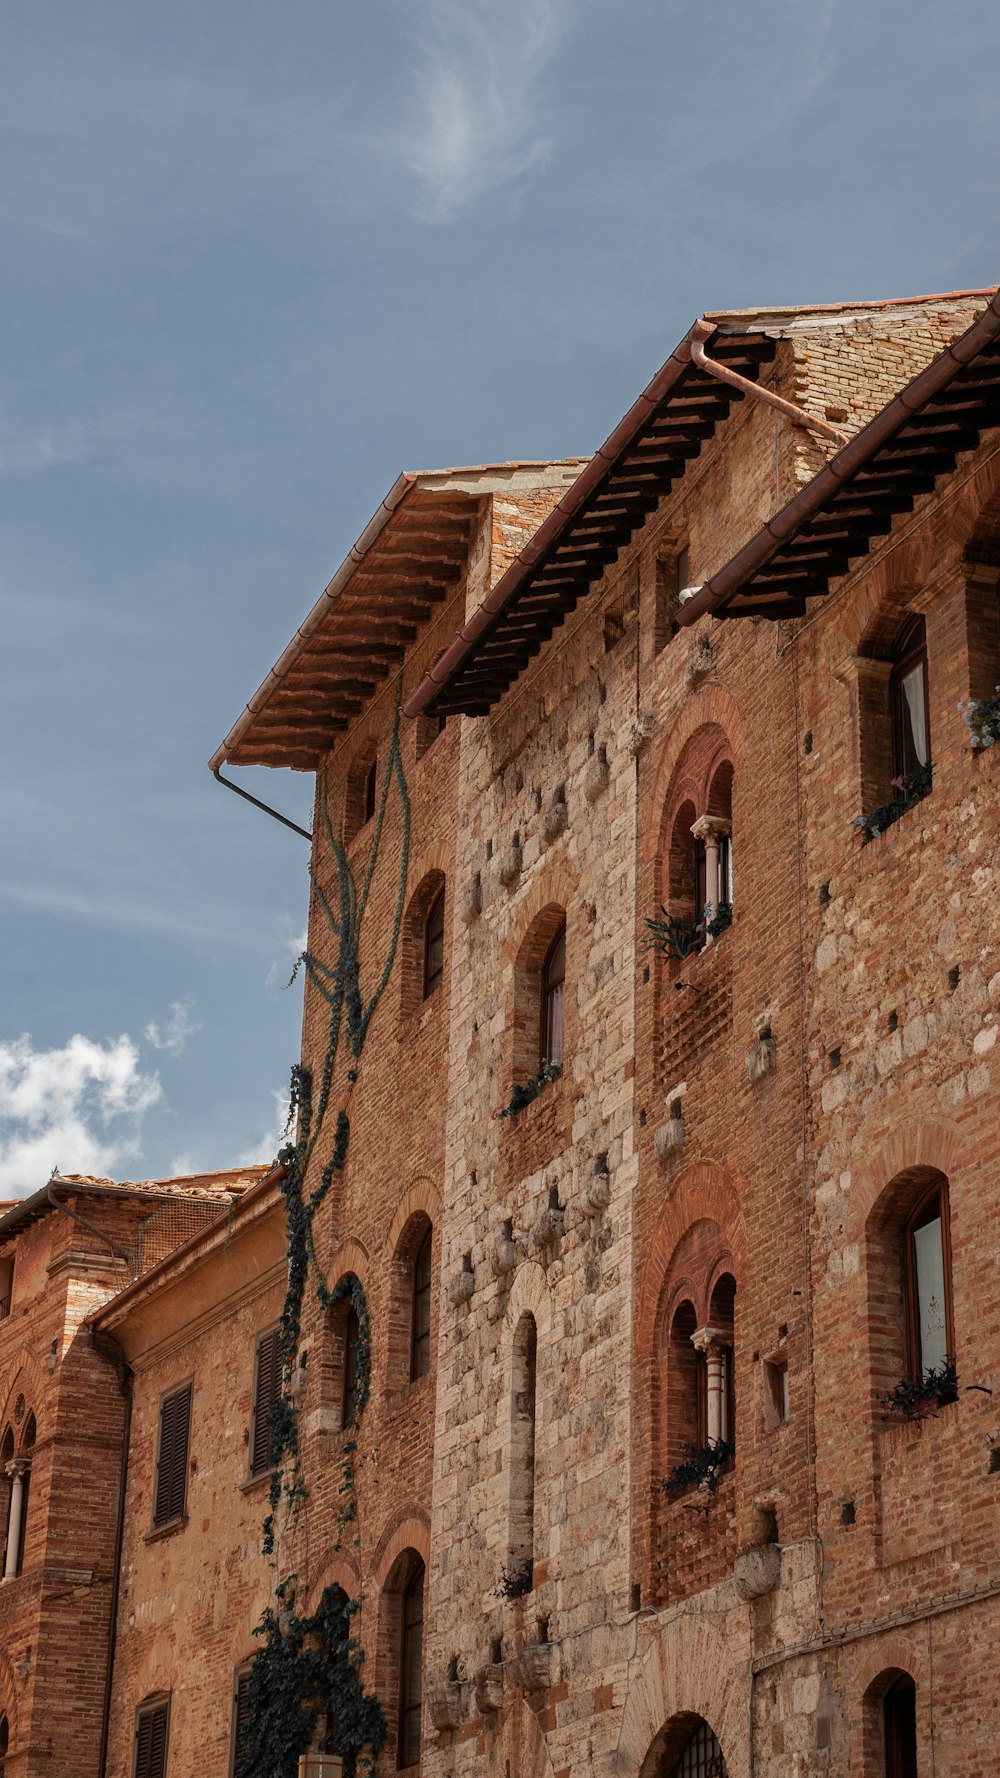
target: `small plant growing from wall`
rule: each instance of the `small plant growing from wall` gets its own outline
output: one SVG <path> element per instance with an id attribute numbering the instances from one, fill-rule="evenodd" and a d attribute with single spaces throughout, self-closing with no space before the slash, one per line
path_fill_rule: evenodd
<path id="1" fill-rule="evenodd" d="M 501 1576 L 495 1592 L 502 1598 L 512 1600 L 527 1595 L 532 1591 L 533 1581 L 533 1564 L 529 1561 L 521 1565 L 504 1566 L 501 1571 Z"/>
<path id="2" fill-rule="evenodd" d="M 877 808 L 868 815 L 857 817 L 852 826 L 861 836 L 863 843 L 868 843 L 885 831 L 904 814 L 927 796 L 932 788 L 932 766 L 928 763 L 910 774 L 893 779 L 892 784 L 900 792 L 896 799 Z"/>
<path id="3" fill-rule="evenodd" d="M 972 747 L 975 752 L 986 750 L 1000 742 L 1000 686 L 996 686 L 993 697 L 970 702 L 964 705 L 960 703 L 958 708 L 970 730 Z"/>
<path id="4" fill-rule="evenodd" d="M 735 1442 L 729 1439 L 719 1439 L 702 1446 L 685 1444 L 686 1458 L 676 1465 L 666 1478 L 661 1479 L 661 1486 L 670 1498 L 676 1498 L 696 1487 L 713 1496 L 717 1491 L 723 1471 L 735 1454 Z"/>
<path id="5" fill-rule="evenodd" d="M 559 1064 L 546 1062 L 537 1074 L 524 1083 L 513 1084 L 510 1100 L 506 1106 L 493 1112 L 494 1119 L 502 1119 L 514 1118 L 537 1098 L 546 1086 L 560 1077 L 562 1070 Z"/>
<path id="6" fill-rule="evenodd" d="M 647 929 L 647 936 L 642 945 L 642 950 L 651 951 L 665 959 L 684 960 L 702 947 L 705 934 L 703 924 L 680 919 L 670 913 L 665 906 L 661 906 L 660 915 L 655 918 L 647 917 L 644 922 Z"/>
<path id="7" fill-rule="evenodd" d="M 916 1420 L 936 1415 L 940 1408 L 958 1399 L 958 1380 L 955 1362 L 947 1358 L 940 1366 L 926 1370 L 920 1379 L 902 1379 L 893 1390 L 880 1398 L 879 1404 L 887 1414 L 910 1420 Z"/>

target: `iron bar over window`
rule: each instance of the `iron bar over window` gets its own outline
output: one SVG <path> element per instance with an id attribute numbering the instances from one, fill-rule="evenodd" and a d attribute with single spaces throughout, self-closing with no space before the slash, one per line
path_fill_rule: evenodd
<path id="1" fill-rule="evenodd" d="M 444 973 L 445 891 L 443 886 L 436 895 L 428 913 L 424 930 L 423 997 L 427 998 L 440 986 Z"/>

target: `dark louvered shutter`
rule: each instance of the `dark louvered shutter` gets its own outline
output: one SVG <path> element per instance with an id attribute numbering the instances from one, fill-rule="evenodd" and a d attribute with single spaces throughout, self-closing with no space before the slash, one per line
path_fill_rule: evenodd
<path id="1" fill-rule="evenodd" d="M 159 1450 L 153 1520 L 155 1526 L 165 1525 L 182 1517 L 185 1508 L 192 1387 L 188 1384 L 164 1398 L 161 1404 Z"/>
<path id="2" fill-rule="evenodd" d="M 239 1669 L 235 1677 L 233 1697 L 233 1712 L 231 1778 L 239 1778 L 244 1766 L 247 1751 L 242 1744 L 247 1722 L 250 1679 L 250 1666 Z"/>
<path id="3" fill-rule="evenodd" d="M 270 1408 L 280 1394 L 281 1368 L 279 1348 L 279 1329 L 275 1328 L 261 1335 L 257 1343 L 257 1353 L 251 1449 L 251 1474 L 255 1476 L 267 1472 L 271 1466 Z"/>
<path id="4" fill-rule="evenodd" d="M 137 1718 L 134 1778 L 165 1778 L 167 1767 L 167 1750 L 169 1719 L 169 1701 L 165 1700 L 155 1705 L 140 1710 Z"/>

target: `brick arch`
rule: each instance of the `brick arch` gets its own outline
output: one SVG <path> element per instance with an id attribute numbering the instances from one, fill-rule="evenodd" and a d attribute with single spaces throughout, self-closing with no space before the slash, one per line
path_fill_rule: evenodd
<path id="1" fill-rule="evenodd" d="M 505 1711 L 500 1732 L 493 1742 L 488 1769 L 491 1778 L 552 1778 L 553 1768 L 545 1739 L 536 1715 L 521 1697 L 516 1697 Z"/>
<path id="2" fill-rule="evenodd" d="M 16 1678 L 10 1656 L 5 1648 L 0 1647 L 0 1714 L 5 1714 L 8 1718 L 10 1757 L 16 1757 L 19 1752 L 18 1742 L 19 1728 Z"/>
<path id="3" fill-rule="evenodd" d="M 654 864 L 662 848 L 667 820 L 667 806 L 686 750 L 700 730 L 713 728 L 721 731 L 729 745 L 734 773 L 738 776 L 741 768 L 744 740 L 743 723 L 737 704 L 731 693 L 722 684 L 712 683 L 688 699 L 678 720 L 670 729 L 660 753 L 649 801 L 650 818 L 644 823 L 641 858 L 645 865 Z"/>
<path id="4" fill-rule="evenodd" d="M 850 1220 L 853 1238 L 861 1238 L 874 1208 L 885 1189 L 900 1175 L 915 1170 L 938 1171 L 952 1181 L 963 1164 L 963 1143 L 957 1127 L 942 1120 L 902 1121 L 873 1151 L 851 1194 Z"/>
<path id="5" fill-rule="evenodd" d="M 653 1778 L 659 1771 L 662 1754 L 678 1718 L 686 1729 L 699 1717 L 710 1725 L 722 1746 L 730 1778 L 749 1778 L 745 1673 L 749 1657 L 748 1632 L 741 1618 L 739 1634 L 728 1624 L 726 1634 L 709 1616 L 680 1615 L 664 1626 L 646 1654 L 627 1692 L 613 1765 L 617 1778 Z"/>
<path id="6" fill-rule="evenodd" d="M 328 1272 L 328 1277 L 334 1286 L 344 1274 L 354 1273 L 366 1290 L 370 1265 L 370 1257 L 367 1247 L 357 1237 L 346 1237 L 335 1246 Z"/>
<path id="7" fill-rule="evenodd" d="M 925 1642 L 921 1647 L 916 1636 L 912 1640 L 897 1634 L 881 1638 L 875 1648 L 864 1650 L 856 1659 L 850 1688 L 859 1706 L 870 1696 L 882 1675 L 908 1673 L 918 1687 L 929 1682 L 929 1676 Z"/>
<path id="8" fill-rule="evenodd" d="M 747 1271 L 747 1245 L 740 1196 L 731 1176 L 720 1164 L 706 1160 L 690 1166 L 681 1175 L 669 1200 L 663 1206 L 650 1236 L 642 1268 L 636 1329 L 637 1358 L 641 1361 L 653 1358 L 662 1292 L 674 1255 L 688 1229 L 700 1221 L 713 1221 L 719 1226 L 731 1255 L 738 1289 Z"/>
<path id="9" fill-rule="evenodd" d="M 967 487 L 956 518 L 966 533 L 962 549 L 962 562 L 967 567 L 981 565 L 991 567 L 1000 567 L 1000 464 L 994 459 L 980 469 L 974 485 Z M 974 498 L 978 503 L 970 512 Z"/>
<path id="10" fill-rule="evenodd" d="M 324 1560 L 319 1568 L 317 1577 L 308 1587 L 306 1609 L 308 1613 L 315 1611 L 325 1588 L 330 1585 L 338 1585 L 350 1599 L 360 1599 L 362 1580 L 360 1564 L 343 1550 L 333 1550 Z"/>
<path id="11" fill-rule="evenodd" d="M 578 994 L 574 991 L 581 976 L 583 924 L 572 901 L 557 898 L 565 892 L 565 873 L 547 873 L 545 884 L 524 908 L 508 947 L 513 963 L 513 990 L 508 1007 L 508 1041 L 512 1043 L 511 1065 L 514 1079 L 527 1079 L 537 1073 L 542 1057 L 542 985 L 546 957 L 562 925 L 566 933 L 566 967 L 563 1044 L 564 1062 L 570 1060 L 576 1047 Z"/>
<path id="12" fill-rule="evenodd" d="M 390 1260 L 396 1257 L 406 1226 L 412 1218 L 422 1213 L 434 1228 L 439 1228 L 441 1219 L 441 1197 L 439 1187 L 428 1176 L 418 1176 L 404 1191 L 398 1203 L 383 1244 L 383 1256 Z"/>
<path id="13" fill-rule="evenodd" d="M 419 884 L 426 877 L 437 874 L 447 880 L 451 877 L 454 867 L 453 848 L 449 842 L 442 839 L 430 843 L 422 848 L 420 852 L 411 854 L 408 874 L 411 881 Z"/>
<path id="14" fill-rule="evenodd" d="M 547 909 L 551 907 L 561 908 L 566 916 L 568 926 L 574 924 L 573 911 L 579 904 L 579 881 L 563 859 L 552 860 L 547 857 L 543 865 L 534 878 L 518 909 L 516 921 L 504 943 L 504 953 L 508 961 L 517 967 L 521 961 L 524 947 L 529 935 Z"/>
<path id="15" fill-rule="evenodd" d="M 375 1587 L 381 1592 L 398 1558 L 406 1551 L 412 1549 L 420 1556 L 427 1570 L 430 1562 L 430 1517 L 424 1510 L 412 1505 L 407 1505 L 397 1511 L 386 1524 L 376 1545 L 369 1566 L 369 1575 Z"/>
<path id="16" fill-rule="evenodd" d="M 25 1396 L 25 1420 L 29 1412 L 34 1412 L 36 1421 L 36 1442 L 41 1403 L 45 1395 L 45 1384 L 36 1360 L 27 1348 L 23 1348 L 8 1374 L 9 1382 L 5 1379 L 0 1385 L 0 1401 L 4 1404 L 0 1419 L 0 1426 L 13 1425 L 13 1408 L 19 1393 Z M 15 1427 L 15 1439 L 19 1436 L 20 1429 Z"/>

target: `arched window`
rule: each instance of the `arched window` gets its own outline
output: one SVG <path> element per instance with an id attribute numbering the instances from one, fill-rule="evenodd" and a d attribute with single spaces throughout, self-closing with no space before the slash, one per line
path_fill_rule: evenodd
<path id="1" fill-rule="evenodd" d="M 526 1312 L 519 1320 L 513 1340 L 510 1417 L 509 1540 L 509 1570 L 512 1579 L 527 1579 L 529 1586 L 533 1572 L 536 1417 L 537 1330 L 534 1317 Z"/>
<path id="2" fill-rule="evenodd" d="M 445 890 L 443 885 L 435 897 L 428 912 L 424 928 L 423 985 L 423 996 L 426 1000 L 442 983 L 444 972 L 445 913 Z"/>
<path id="3" fill-rule="evenodd" d="M 369 821 L 375 816 L 377 805 L 378 761 L 374 758 L 367 770 L 363 787 L 362 818 L 363 824 Z"/>
<path id="4" fill-rule="evenodd" d="M 885 1778 L 917 1778 L 916 1691 L 915 1682 L 908 1673 L 900 1673 L 892 1680 L 884 1694 L 881 1712 Z"/>
<path id="5" fill-rule="evenodd" d="M 915 1206 L 906 1224 L 904 1257 L 909 1365 L 912 1377 L 919 1380 L 932 1371 L 938 1371 L 954 1357 L 955 1349 L 951 1281 L 948 1191 L 947 1182 L 940 1176 Z"/>
<path id="6" fill-rule="evenodd" d="M 418 1763 L 421 1751 L 422 1675 L 423 1651 L 424 1590 L 425 1571 L 423 1562 L 417 1559 L 417 1566 L 403 1593 L 399 1679 L 399 1719 L 397 1753 L 397 1768 L 402 1769 Z"/>
<path id="7" fill-rule="evenodd" d="M 357 1382 L 360 1335 L 360 1320 L 353 1302 L 348 1305 L 342 1330 L 343 1346 L 341 1411 L 341 1428 L 353 1427 L 357 1422 L 355 1391 Z"/>
<path id="8" fill-rule="evenodd" d="M 910 779 L 931 764 L 927 671 L 926 627 L 924 618 L 918 615 L 910 618 L 899 632 L 893 651 L 889 685 L 893 778 Z"/>
<path id="9" fill-rule="evenodd" d="M 412 1293 L 411 1382 L 429 1373 L 430 1365 L 432 1268 L 432 1228 L 428 1226 L 416 1255 L 413 1266 Z"/>
<path id="10" fill-rule="evenodd" d="M 727 1765 L 719 1742 L 709 1725 L 703 1721 L 697 1726 L 686 1743 L 677 1761 L 670 1769 L 669 1778 L 728 1778 Z"/>
<path id="11" fill-rule="evenodd" d="M 25 1422 L 19 1449 L 16 1455 L 13 1429 L 8 1426 L 0 1443 L 0 1464 L 7 1483 L 6 1521 L 3 1566 L 3 1581 L 13 1580 L 22 1572 L 24 1555 L 32 1456 L 36 1438 L 35 1414 L 29 1413 Z"/>
<path id="12" fill-rule="evenodd" d="M 566 946 L 566 930 L 563 922 L 553 938 L 543 964 L 541 984 L 541 1013 L 540 1058 L 542 1066 L 549 1065 L 561 1066 L 564 1058 Z"/>

